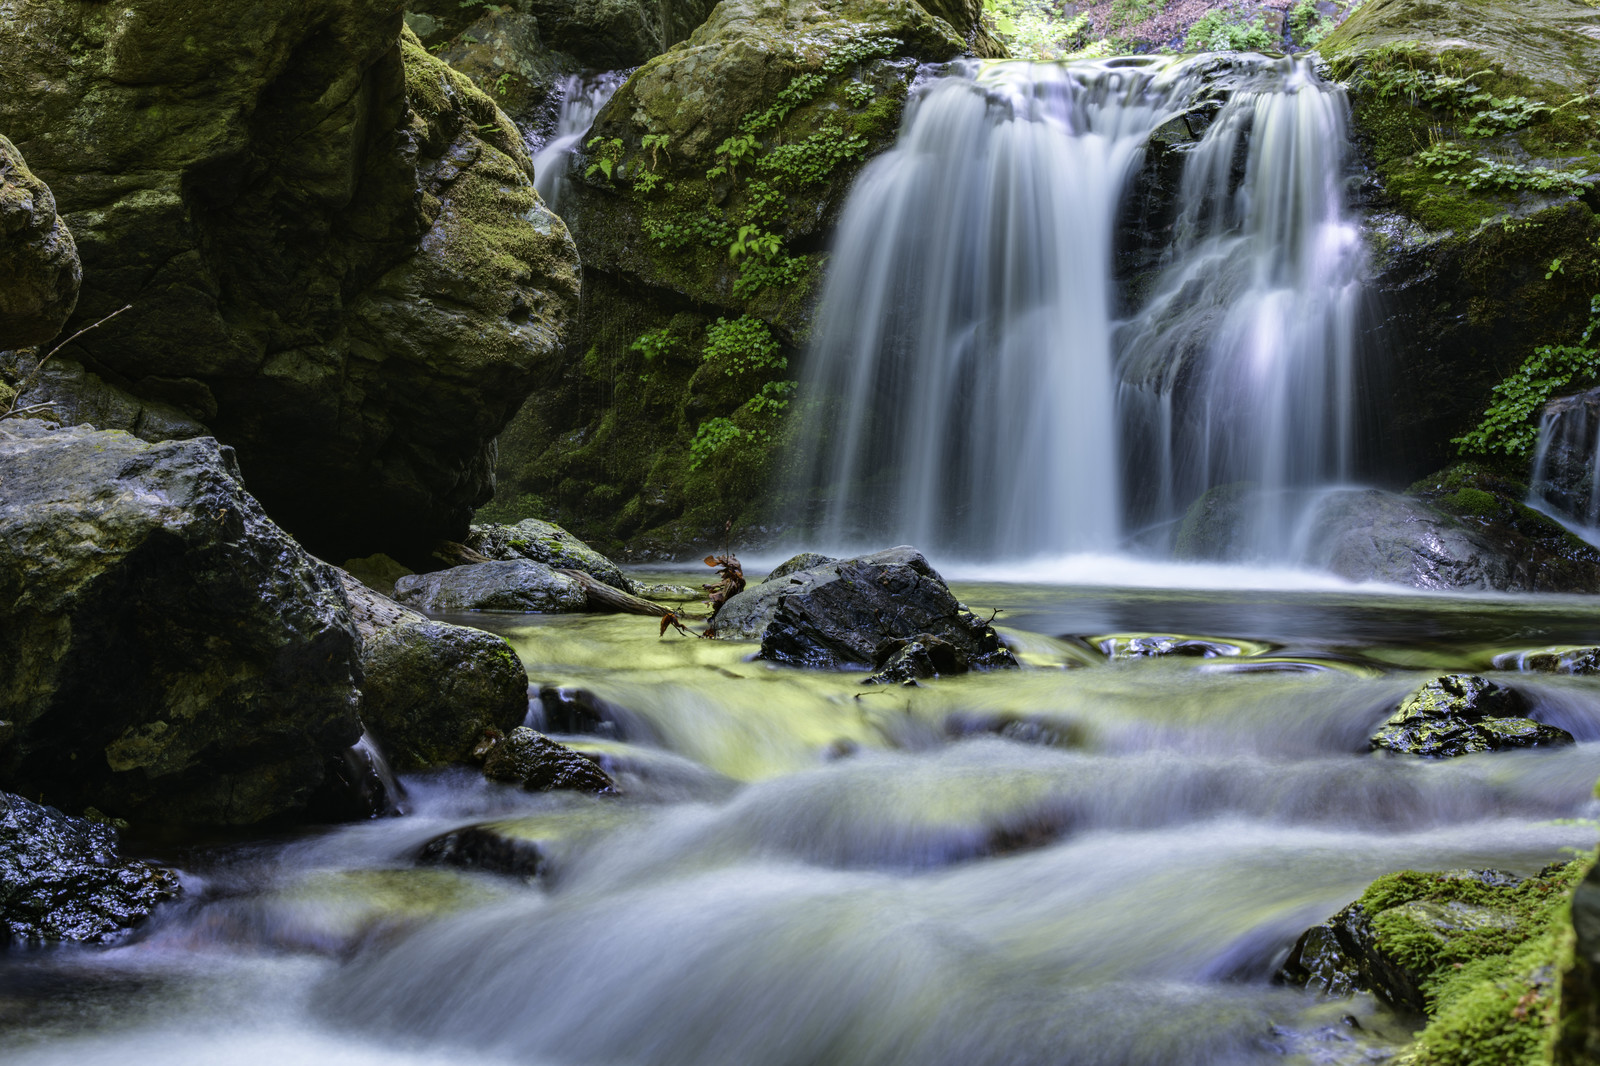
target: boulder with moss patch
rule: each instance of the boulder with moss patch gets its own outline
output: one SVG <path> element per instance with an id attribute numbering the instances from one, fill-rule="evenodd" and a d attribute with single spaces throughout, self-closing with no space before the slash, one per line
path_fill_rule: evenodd
<path id="1" fill-rule="evenodd" d="M 609 585 L 627 592 L 635 591 L 634 585 L 613 562 L 561 527 L 538 519 L 525 519 L 513 525 L 473 525 L 465 544 L 472 550 L 492 561 L 527 559 L 550 567 L 582 571 Z"/>
<path id="2" fill-rule="evenodd" d="M 5 137 L 0 135 L 0 350 L 41 345 L 55 337 L 76 306 L 82 271 L 72 233 L 57 215 L 55 200 L 46 184 L 30 171 L 20 151 Z"/>
<path id="3" fill-rule="evenodd" d="M 1531 720 L 1526 715 L 1526 702 L 1518 692 L 1481 677 L 1457 674 L 1436 678 L 1409 695 L 1371 737 L 1369 747 L 1431 758 L 1446 758 L 1489 751 L 1572 745 L 1575 739 L 1564 730 Z"/>
<path id="4" fill-rule="evenodd" d="M 458 539 L 492 490 L 493 439 L 539 379 L 552 370 L 578 291 L 577 258 L 565 226 L 539 203 L 521 134 L 487 96 L 402 31 L 401 11 L 386 0 L 225 0 L 202 11 L 178 0 L 153 0 L 133 8 L 16 0 L 0 23 L 0 122 L 51 189 L 76 239 L 89 276 L 69 330 L 129 303 L 133 309 L 82 338 L 63 353 L 135 397 L 175 406 L 235 447 L 262 504 L 308 547 L 332 559 L 380 551 L 421 560 L 441 538 Z"/>
<path id="5" fill-rule="evenodd" d="M 523 559 L 461 565 L 443 571 L 400 578 L 395 584 L 395 597 L 400 603 L 431 613 L 479 611 L 535 612 L 539 613 L 584 611 L 588 605 L 587 593 L 580 582 L 543 564 Z"/>

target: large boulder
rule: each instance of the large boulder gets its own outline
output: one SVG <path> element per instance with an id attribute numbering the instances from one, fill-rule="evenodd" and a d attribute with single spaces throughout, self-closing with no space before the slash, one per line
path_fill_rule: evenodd
<path id="1" fill-rule="evenodd" d="M 719 636 L 761 640 L 760 658 L 793 665 L 821 668 L 864 667 L 884 669 L 880 681 L 907 680 L 980 668 L 1018 665 L 992 628 L 961 605 L 923 555 L 913 547 L 902 546 L 848 560 L 830 562 L 748 588 L 725 602 L 714 620 Z"/>
<path id="2" fill-rule="evenodd" d="M 9 140 L 0 135 L 0 350 L 45 344 L 57 335 L 76 305 L 82 271 L 72 233 L 57 215 L 55 200 L 46 184 L 31 173 L 21 154 Z"/>
<path id="3" fill-rule="evenodd" d="M 312 558 L 271 521 L 242 486 L 232 452 L 208 438 L 151 445 L 122 432 L 48 429 L 24 420 L 0 425 L 0 716 L 12 726 L 0 743 L 0 787 L 75 810 L 92 805 L 116 817 L 212 824 L 247 824 L 304 810 L 329 768 L 360 736 L 358 639 L 336 571 Z"/>
<path id="4" fill-rule="evenodd" d="M 1492 392 L 1538 345 L 1570 343 L 1586 325 L 1600 238 L 1600 191 L 1595 175 L 1600 136 L 1591 101 L 1593 71 L 1600 68 L 1600 9 L 1567 0 L 1480 0 L 1466 4 L 1433 0 L 1368 0 L 1317 47 L 1350 88 L 1353 127 L 1368 179 L 1361 188 L 1373 291 L 1387 370 L 1374 387 L 1393 394 L 1385 415 L 1386 457 L 1410 478 L 1445 464 L 1456 450 L 1451 441 L 1476 425 L 1494 398 Z M 1580 181 L 1542 185 L 1550 171 L 1563 171 Z"/>
<path id="5" fill-rule="evenodd" d="M 552 371 L 578 290 L 577 259 L 563 223 L 543 208 L 532 186 L 532 164 L 516 128 L 481 91 L 402 32 L 401 11 L 389 0 L 227 0 L 202 12 L 179 0 L 146 0 L 132 7 L 4 0 L 0 17 L 0 122 L 53 191 L 78 243 L 88 281 L 69 329 L 128 304 L 133 309 L 85 336 L 62 353 L 139 398 L 173 404 L 234 447 L 262 505 L 311 549 L 331 559 L 387 552 L 421 560 L 437 540 L 464 536 L 473 509 L 492 494 L 493 440 L 541 375 Z"/>
<path id="6" fill-rule="evenodd" d="M 466 546 L 491 561 L 526 559 L 552 567 L 580 571 L 625 592 L 635 592 L 635 587 L 616 564 L 561 527 L 538 519 L 525 519 L 513 525 L 473 525 L 465 542 Z"/>
<path id="7" fill-rule="evenodd" d="M 526 560 L 511 560 L 464 565 L 432 573 L 402 577 L 395 584 L 395 598 L 401 603 L 429 613 L 447 613 L 479 610 L 541 613 L 582 611 L 588 607 L 588 596 L 581 583 L 542 564 Z"/>
<path id="8" fill-rule="evenodd" d="M 117 831 L 109 825 L 69 816 L 58 810 L 0 791 L 0 949 L 9 943 L 32 944 L 56 941 L 104 942 L 115 938 L 147 917 L 157 904 L 179 895 L 180 882 L 173 870 L 119 857 Z"/>
<path id="9" fill-rule="evenodd" d="M 951 59 L 968 46 L 956 29 L 912 0 L 723 0 L 689 39 L 638 68 L 599 114 L 567 168 L 561 209 L 578 241 L 584 264 L 585 301 L 564 371 L 531 399 L 502 437 L 496 507 L 509 516 L 536 514 L 560 522 L 607 553 L 628 542 L 640 557 L 680 557 L 722 547 L 730 518 L 740 544 L 754 546 L 772 535 L 774 477 L 799 355 L 819 288 L 825 249 L 848 190 L 868 158 L 893 143 L 911 87 L 925 63 Z"/>
<path id="10" fill-rule="evenodd" d="M 1561 996 L 1561 1017 L 1554 1059 L 1556 1066 L 1585 1066 L 1600 1060 L 1600 863 L 1591 862 L 1587 874 L 1574 890 L 1571 908 L 1571 921 L 1574 939 L 1571 963 L 1562 977 Z"/>
<path id="11" fill-rule="evenodd" d="M 1526 702 L 1516 691 L 1480 677 L 1458 674 L 1436 678 L 1409 695 L 1370 738 L 1371 749 L 1438 758 L 1517 748 L 1571 745 L 1575 739 L 1564 730 L 1526 718 Z"/>
<path id="12" fill-rule="evenodd" d="M 521 661 L 504 638 L 486 631 L 434 621 L 368 588 L 341 571 L 341 577 L 361 641 L 362 693 L 361 720 L 396 771 L 418 770 L 468 760 L 485 729 L 506 732 L 520 725 L 528 712 L 528 679 Z"/>

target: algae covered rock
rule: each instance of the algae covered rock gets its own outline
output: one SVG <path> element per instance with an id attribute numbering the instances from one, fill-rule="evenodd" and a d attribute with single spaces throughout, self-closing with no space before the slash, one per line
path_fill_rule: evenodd
<path id="1" fill-rule="evenodd" d="M 208 438 L 152 445 L 124 433 L 73 429 L 50 431 L 27 421 L 0 428 L 0 657 L 7 681 L 0 689 L 0 718 L 13 723 L 12 738 L 0 748 L 0 787 L 72 808 L 94 806 L 118 818 L 245 825 L 303 810 L 328 769 L 360 736 L 358 638 L 337 573 L 307 554 L 266 516 L 240 482 L 232 452 Z"/>
<path id="2" fill-rule="evenodd" d="M 52 807 L 42 806 L 0 791 L 0 947 L 59 941 L 104 942 L 115 938 L 147 917 L 158 904 L 176 897 L 181 891 L 178 876 L 169 869 L 119 857 L 117 831 L 111 826 L 69 816 Z"/>
<path id="3" fill-rule="evenodd" d="M 585 306 L 563 373 L 531 398 L 501 439 L 497 513 L 551 517 L 606 551 L 626 542 L 661 558 L 721 549 L 730 521 L 743 545 L 774 534 L 772 483 L 788 432 L 783 415 L 797 399 L 795 366 L 809 326 L 830 233 L 853 180 L 872 156 L 892 143 L 921 65 L 953 58 L 968 46 L 950 24 L 909 0 L 723 0 L 688 40 L 639 67 L 602 110 L 566 172 L 561 211 L 576 236 L 584 262 Z"/>
<path id="4" fill-rule="evenodd" d="M 1391 717 L 1370 738 L 1370 748 L 1437 758 L 1516 748 L 1569 745 L 1575 741 L 1566 731 L 1524 717 L 1525 701 L 1516 691 L 1483 678 L 1467 675 L 1449 675 L 1429 682 L 1407 697 Z"/>
<path id="5" fill-rule="evenodd" d="M 598 794 L 612 791 L 615 787 L 609 776 L 591 760 L 527 727 L 518 727 L 496 743 L 484 761 L 484 774 L 492 780 L 521 783 L 528 791 L 573 790 Z"/>
<path id="6" fill-rule="evenodd" d="M 395 583 L 395 597 L 399 602 L 432 613 L 471 611 L 560 612 L 585 610 L 588 603 L 587 593 L 579 582 L 542 564 L 526 560 L 513 560 L 465 565 L 433 573 L 403 577 Z"/>
<path id="7" fill-rule="evenodd" d="M 1571 907 L 1571 922 L 1574 938 L 1571 963 L 1561 978 L 1561 1015 L 1554 1059 L 1557 1066 L 1580 1066 L 1600 1060 L 1600 864 L 1591 864 L 1587 874 L 1574 890 Z"/>
<path id="8" fill-rule="evenodd" d="M 56 213 L 56 203 L 47 185 L 31 173 L 16 146 L 0 135 L 0 350 L 41 345 L 55 337 L 76 306 L 82 271 L 72 234 Z"/>
<path id="9" fill-rule="evenodd" d="M 401 12 L 393 2 L 224 1 L 201 11 L 179 0 L 151 0 L 131 8 L 15 0 L 0 23 L 0 124 L 51 188 L 77 242 L 89 277 L 69 330 L 128 304 L 133 309 L 83 337 L 63 353 L 142 399 L 172 404 L 234 447 L 262 505 L 312 550 L 334 559 L 385 551 L 400 558 L 425 558 L 435 542 L 464 535 L 473 509 L 492 494 L 493 440 L 538 379 L 552 370 L 578 290 L 577 258 L 564 226 L 539 203 L 521 134 L 484 94 L 402 32 Z"/>
<path id="10" fill-rule="evenodd" d="M 634 586 L 616 564 L 558 525 L 536 519 L 525 519 L 513 525 L 473 525 L 465 545 L 491 561 L 526 559 L 556 568 L 578 570 L 623 591 L 634 592 Z"/>
<path id="11" fill-rule="evenodd" d="M 527 673 L 512 648 L 502 637 L 476 629 L 434 621 L 366 588 L 347 574 L 341 574 L 361 640 L 362 694 L 361 719 L 396 771 L 418 770 L 468 760 L 484 730 L 509 731 L 527 715 Z"/>

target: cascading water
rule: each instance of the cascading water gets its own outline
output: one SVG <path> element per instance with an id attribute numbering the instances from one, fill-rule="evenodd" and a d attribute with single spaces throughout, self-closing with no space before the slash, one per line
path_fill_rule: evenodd
<path id="1" fill-rule="evenodd" d="M 1222 485 L 1253 485 L 1233 549 L 1245 556 L 1287 558 L 1309 488 L 1349 479 L 1356 463 L 1357 328 L 1361 299 L 1362 248 L 1357 227 L 1345 209 L 1346 103 L 1342 91 L 1317 79 L 1308 61 L 1287 59 L 1263 64 L 1248 83 L 1235 90 L 1187 161 L 1182 180 L 1176 240 L 1152 300 L 1120 328 L 1121 380 L 1119 400 L 1130 486 L 1130 519 L 1136 524 L 1172 522 L 1202 493 Z"/>
<path id="2" fill-rule="evenodd" d="M 590 128 L 595 118 L 625 79 L 625 72 L 607 72 L 586 77 L 574 75 L 563 78 L 558 87 L 561 99 L 555 131 L 551 138 L 534 156 L 535 187 L 540 196 L 552 210 L 559 210 L 558 206 L 567 186 L 566 167 L 573 151 Z"/>
<path id="3" fill-rule="evenodd" d="M 1344 209 L 1345 101 L 1305 60 L 1242 57 L 987 65 L 938 80 L 912 106 L 898 145 L 863 172 L 844 212 L 809 359 L 805 394 L 825 413 L 807 421 L 805 492 L 822 502 L 816 537 L 835 546 L 900 539 L 953 552 L 1018 557 L 1120 547 L 1129 530 L 1173 520 L 1208 487 L 1254 481 L 1267 498 L 1348 475 L 1353 453 L 1355 329 L 1361 259 L 1357 232 Z M 1181 114 L 1210 115 L 1202 99 L 1222 87 L 1230 97 L 1197 144 L 1187 145 L 1175 237 L 1148 304 L 1125 323 L 1113 321 L 1115 226 L 1154 131 Z M 1262 511 L 1248 540 L 1268 551 L 1286 540 L 1285 516 Z"/>
<path id="4" fill-rule="evenodd" d="M 1530 484 L 1530 503 L 1550 511 L 1584 528 L 1592 540 L 1600 531 L 1600 389 L 1552 400 L 1542 413 Z"/>

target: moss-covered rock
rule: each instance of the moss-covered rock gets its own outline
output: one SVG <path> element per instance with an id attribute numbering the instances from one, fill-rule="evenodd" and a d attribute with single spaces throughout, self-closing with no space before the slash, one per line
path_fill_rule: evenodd
<path id="1" fill-rule="evenodd" d="M 1409 477 L 1448 460 L 1452 440 L 1475 426 L 1491 400 L 1491 390 L 1540 344 L 1565 342 L 1581 332 L 1591 295 L 1600 290 L 1600 102 L 1592 94 L 1593 71 L 1600 67 L 1600 10 L 1571 0 L 1491 0 L 1454 4 L 1425 0 L 1369 0 L 1318 47 L 1351 88 L 1354 128 L 1372 179 L 1364 190 L 1382 334 L 1392 354 L 1389 378 L 1379 387 L 1393 392 L 1392 455 L 1403 456 Z"/>
<path id="2" fill-rule="evenodd" d="M 491 495 L 493 439 L 556 354 L 578 287 L 576 256 L 564 226 L 539 203 L 519 132 L 486 95 L 402 33 L 401 12 L 386 0 L 225 0 L 202 11 L 173 0 L 123 7 L 16 0 L 0 24 L 0 122 L 53 191 L 79 245 L 88 278 L 71 328 L 129 303 L 134 309 L 85 336 L 66 353 L 134 396 L 174 404 L 235 446 L 262 504 L 311 548 L 334 559 L 382 550 L 401 557 L 424 556 L 436 540 L 464 535 L 472 510 Z"/>
<path id="3" fill-rule="evenodd" d="M 613 792 L 613 781 L 596 763 L 568 747 L 557 743 L 528 727 L 518 727 L 495 744 L 485 758 L 484 773 L 490 780 L 519 783 L 529 791 L 573 790 L 597 794 Z"/>
<path id="4" fill-rule="evenodd" d="M 1570 962 L 1562 975 L 1560 1013 L 1554 1058 L 1555 1066 L 1583 1066 L 1600 1060 L 1600 864 L 1591 859 L 1587 874 L 1575 887 L 1571 907 L 1572 945 Z"/>
<path id="5" fill-rule="evenodd" d="M 20 152 L 9 140 L 0 135 L 0 349 L 19 348 L 43 344 L 54 338 L 76 305 L 81 277 L 81 266 L 70 230 L 57 216 L 55 202 L 49 188 L 29 170 Z"/>
<path id="6" fill-rule="evenodd" d="M 688 41 L 640 67 L 603 110 L 568 175 L 572 192 L 562 207 L 579 241 L 585 264 L 585 305 L 566 371 L 532 399 L 502 438 L 497 518 L 535 516 L 557 520 L 606 551 L 628 543 L 636 552 L 672 554 L 722 543 L 730 519 L 741 544 L 759 539 L 770 516 L 768 491 L 786 430 L 782 414 L 793 399 L 794 363 L 803 346 L 828 234 L 855 174 L 866 159 L 892 142 L 918 62 L 949 59 L 968 47 L 956 30 L 911 0 L 725 0 Z"/>
<path id="7" fill-rule="evenodd" d="M 1446 758 L 1488 751 L 1571 745 L 1575 739 L 1566 731 L 1526 718 L 1526 701 L 1514 690 L 1478 676 L 1448 675 L 1429 682 L 1406 697 L 1396 710 L 1370 738 L 1370 748 L 1431 758 Z"/>

